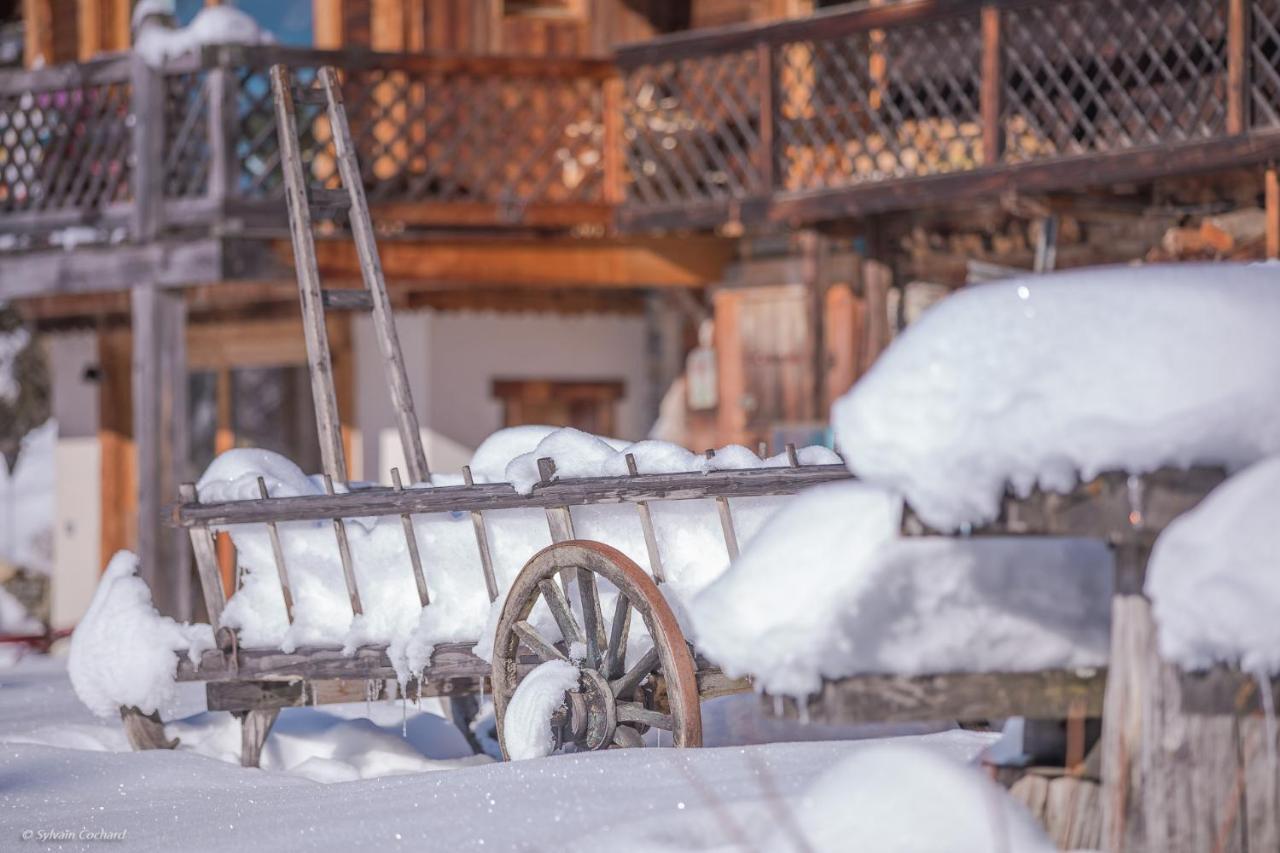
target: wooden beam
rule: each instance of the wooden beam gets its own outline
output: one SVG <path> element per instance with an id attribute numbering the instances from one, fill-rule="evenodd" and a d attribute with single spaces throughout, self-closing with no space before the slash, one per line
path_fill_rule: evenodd
<path id="1" fill-rule="evenodd" d="M 5 255 L 0 266 L 0 300 L 67 294 L 118 292 L 128 291 L 141 280 L 166 286 L 214 281 L 224 279 L 224 243 L 218 239 L 203 238 L 183 241 L 167 241 L 138 245 L 129 244 L 110 246 L 80 247 L 70 251 L 56 250 Z"/>
<path id="2" fill-rule="evenodd" d="M 137 486 L 137 551 L 140 563 L 139 573 L 147 582 L 159 611 L 180 619 L 190 619 L 192 602 L 188 551 L 163 523 L 163 509 L 176 495 L 178 483 L 186 480 L 187 443 L 186 410 L 185 306 L 181 292 L 168 291 L 151 284 L 139 284 L 132 290 L 133 316 L 132 405 L 138 469 Z"/>
<path id="3" fill-rule="evenodd" d="M 529 495 L 517 493 L 509 483 L 396 490 L 381 487 L 364 489 L 337 496 L 319 495 L 201 504 L 185 504 L 173 507 L 172 520 L 177 526 L 214 525 L 330 519 L 525 508 L 530 509 L 602 504 L 638 503 L 643 501 L 749 497 L 792 494 L 816 484 L 850 479 L 852 475 L 843 464 L 811 466 L 574 479 L 536 485 Z"/>
<path id="4" fill-rule="evenodd" d="M 512 287 L 594 287 L 702 287 L 719 280 L 734 250 L 732 241 L 711 237 L 686 236 L 677 238 L 648 238 L 633 240 L 520 239 L 384 240 L 378 244 L 383 270 L 389 282 L 416 282 L 478 284 Z M 328 279 L 359 279 L 359 260 L 354 247 L 349 241 L 321 241 L 315 248 L 322 276 Z"/>
<path id="5" fill-rule="evenodd" d="M 1248 0 L 1228 0 L 1227 53 L 1228 86 L 1227 119 L 1227 133 L 1240 134 L 1247 130 L 1248 76 L 1247 68 L 1249 47 Z"/>
<path id="6" fill-rule="evenodd" d="M 343 47 L 343 14 L 344 0 L 312 0 L 313 43 L 316 48 L 327 49 L 339 49 Z"/>
<path id="7" fill-rule="evenodd" d="M 1107 672 L 1101 668 L 1017 673 L 956 673 L 916 676 L 866 674 L 826 682 L 819 693 L 800 703 L 793 698 L 764 697 L 765 712 L 792 719 L 805 718 L 818 722 L 839 724 L 939 720 L 970 720 L 1023 716 L 1035 718 L 1065 718 L 1071 711 L 1081 709 L 1089 716 L 1101 716 Z"/>
<path id="8" fill-rule="evenodd" d="M 53 65 L 55 61 L 54 50 L 52 0 L 23 0 L 24 46 L 24 62 L 27 68 L 39 68 L 46 65 Z"/>

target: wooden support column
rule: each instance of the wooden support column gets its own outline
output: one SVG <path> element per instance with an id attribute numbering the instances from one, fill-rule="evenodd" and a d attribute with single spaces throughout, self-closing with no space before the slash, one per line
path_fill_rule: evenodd
<path id="1" fill-rule="evenodd" d="M 148 117 L 146 121 L 134 122 L 132 142 L 135 158 L 133 174 L 134 201 L 133 205 L 132 236 L 136 242 L 152 241 L 159 233 L 163 187 L 164 128 L 163 123 L 165 95 L 164 79 L 139 56 L 133 55 L 131 62 L 132 110 L 134 115 Z"/>
<path id="2" fill-rule="evenodd" d="M 1249 28 L 1249 3 L 1245 0 L 1228 0 L 1227 58 L 1228 80 L 1227 132 L 1231 134 L 1242 134 L 1247 128 Z"/>
<path id="3" fill-rule="evenodd" d="M 54 51 L 52 0 L 23 0 L 24 48 L 24 61 L 28 68 L 53 64 L 55 60 Z"/>
<path id="4" fill-rule="evenodd" d="M 1275 803 L 1276 767 L 1267 759 L 1266 726 L 1262 719 L 1214 709 L 1198 714 L 1184 709 L 1182 671 L 1159 658 L 1151 602 L 1141 593 L 1150 546 L 1136 539 L 1116 546 L 1116 585 L 1112 613 L 1111 650 L 1104 705 L 1102 753 L 1103 843 L 1107 851 L 1215 851 L 1227 853 L 1280 849 L 1280 822 Z M 1230 708 L 1234 697 L 1224 696 L 1218 706 Z"/>
<path id="5" fill-rule="evenodd" d="M 757 156 L 757 168 L 761 177 L 761 193 L 771 194 L 775 186 L 775 132 L 775 96 L 776 92 L 772 45 L 764 40 L 756 44 L 757 67 L 760 91 L 760 131 Z"/>
<path id="6" fill-rule="evenodd" d="M 998 7 L 987 5 L 981 11 L 982 51 L 980 104 L 982 120 L 982 148 L 984 165 L 993 165 L 1002 159 L 1004 142 L 1002 123 L 1003 76 L 1003 47 L 1001 13 Z"/>
<path id="7" fill-rule="evenodd" d="M 1266 257 L 1270 259 L 1280 259 L 1280 173 L 1274 164 L 1266 170 L 1264 179 L 1265 187 L 1265 238 Z"/>
<path id="8" fill-rule="evenodd" d="M 132 291 L 132 405 L 137 464 L 137 547 L 141 575 L 150 588 L 158 610 L 179 619 L 192 618 L 192 590 L 189 551 L 178 531 L 167 526 L 163 519 L 165 507 L 176 498 L 178 484 L 188 479 L 187 383 L 185 333 L 186 309 L 182 291 L 166 290 L 150 283 L 136 285 Z"/>
<path id="9" fill-rule="evenodd" d="M 807 230 L 798 235 L 801 257 L 802 283 L 805 287 L 808 313 L 807 332 L 811 336 L 812 370 L 812 386 L 809 390 L 809 418 L 825 420 L 827 414 L 824 410 L 825 382 L 827 362 L 826 351 L 824 314 L 827 280 L 828 243 L 818 231 Z"/>

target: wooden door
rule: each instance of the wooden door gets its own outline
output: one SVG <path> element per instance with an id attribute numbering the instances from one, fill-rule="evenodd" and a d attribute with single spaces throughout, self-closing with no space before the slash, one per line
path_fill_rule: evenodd
<path id="1" fill-rule="evenodd" d="M 503 405 L 503 427 L 536 424 L 555 426 L 569 426 L 597 435 L 614 436 L 617 428 L 617 404 L 623 396 L 624 384 L 621 380 L 588 381 L 518 380 L 496 380 L 493 384 L 493 394 Z"/>
<path id="2" fill-rule="evenodd" d="M 719 440 L 755 447 L 760 441 L 769 441 L 775 425 L 811 421 L 821 418 L 815 399 L 815 340 L 809 287 L 797 284 L 721 290 L 714 295 L 715 333 L 719 365 Z"/>

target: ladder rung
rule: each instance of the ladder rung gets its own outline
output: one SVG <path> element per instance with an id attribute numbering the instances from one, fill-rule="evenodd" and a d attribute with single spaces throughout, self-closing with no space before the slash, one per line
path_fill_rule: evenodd
<path id="1" fill-rule="evenodd" d="M 331 210 L 348 210 L 351 206 L 350 196 L 347 189 L 341 188 L 308 187 L 309 205 L 314 210 L 318 209 Z"/>
<path id="2" fill-rule="evenodd" d="M 325 289 L 321 294 L 323 306 L 327 309 L 334 310 L 358 310 L 367 311 L 372 309 L 372 301 L 369 292 L 363 289 Z"/>
<path id="3" fill-rule="evenodd" d="M 323 106 L 327 106 L 327 99 L 325 91 L 321 88 L 310 86 L 294 86 L 292 90 L 292 94 L 295 104 L 299 104 Z"/>

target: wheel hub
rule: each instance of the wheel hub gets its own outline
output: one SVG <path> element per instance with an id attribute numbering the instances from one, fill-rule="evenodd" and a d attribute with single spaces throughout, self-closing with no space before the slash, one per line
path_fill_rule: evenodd
<path id="1" fill-rule="evenodd" d="M 595 750 L 605 748 L 612 743 L 614 732 L 617 726 L 615 699 L 606 680 L 595 669 L 581 669 L 580 691 L 568 693 L 568 701 L 570 737 L 564 738 L 584 749 Z"/>

